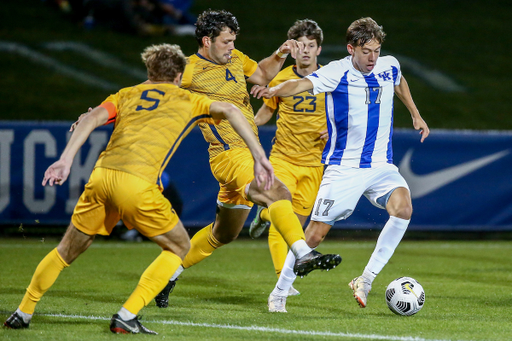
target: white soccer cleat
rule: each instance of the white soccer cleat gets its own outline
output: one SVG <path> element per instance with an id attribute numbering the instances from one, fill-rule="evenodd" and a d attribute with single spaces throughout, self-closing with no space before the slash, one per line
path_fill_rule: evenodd
<path id="1" fill-rule="evenodd" d="M 371 284 L 363 279 L 364 278 L 360 276 L 355 278 L 348 284 L 353 291 L 353 295 L 356 300 L 360 306 L 361 308 L 365 308 L 367 304 L 367 297 L 369 293 L 371 290 Z"/>
<path id="2" fill-rule="evenodd" d="M 291 286 L 287 294 L 288 298 L 290 296 L 296 296 L 300 295 L 300 292 L 292 286 Z"/>
<path id="3" fill-rule="evenodd" d="M 286 296 L 281 296 L 273 295 L 272 292 L 269 296 L 268 300 L 268 304 L 269 312 L 276 312 L 287 313 L 287 311 L 285 307 L 286 303 Z"/>

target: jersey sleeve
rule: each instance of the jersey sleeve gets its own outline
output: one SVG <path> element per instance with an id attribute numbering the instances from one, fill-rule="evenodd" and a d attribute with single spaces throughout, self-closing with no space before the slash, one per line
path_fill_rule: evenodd
<path id="1" fill-rule="evenodd" d="M 198 122 L 204 122 L 210 124 L 218 124 L 221 120 L 215 120 L 211 117 L 210 112 L 210 105 L 216 101 L 212 100 L 205 96 L 191 93 L 191 99 L 193 107 L 192 110 L 192 115 L 194 119 Z"/>
<path id="2" fill-rule="evenodd" d="M 394 85 L 397 86 L 400 84 L 402 75 L 401 70 L 400 64 L 398 60 L 394 57 L 392 56 L 388 56 L 391 60 L 391 62 L 393 74 Z"/>
<path id="3" fill-rule="evenodd" d="M 105 108 L 108 112 L 109 116 L 107 121 L 105 125 L 115 122 L 115 120 L 117 116 L 118 93 L 115 94 L 110 96 L 100 104 L 100 108 L 101 107 Z"/>
<path id="4" fill-rule="evenodd" d="M 327 65 L 323 67 L 309 75 L 305 77 L 311 81 L 313 85 L 313 89 L 310 91 L 313 95 L 317 95 L 320 93 L 331 92 L 335 90 L 339 84 L 341 79 L 343 75 L 343 71 L 340 65 L 336 62 L 332 62 Z"/>
<path id="5" fill-rule="evenodd" d="M 195 68 L 195 64 L 193 63 L 191 63 L 191 59 L 189 56 L 188 61 L 183 74 L 181 83 L 180 87 L 185 89 L 189 87 L 191 83 L 192 79 L 193 71 L 194 66 Z"/>
<path id="6" fill-rule="evenodd" d="M 235 50 L 232 52 L 237 54 L 237 55 L 240 59 L 242 63 L 245 77 L 248 78 L 253 75 L 256 70 L 258 66 L 258 63 L 241 52 L 237 50 Z"/>

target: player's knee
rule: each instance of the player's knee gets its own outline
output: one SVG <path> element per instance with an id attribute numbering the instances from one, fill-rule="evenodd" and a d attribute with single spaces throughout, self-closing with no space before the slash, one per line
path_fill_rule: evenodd
<path id="1" fill-rule="evenodd" d="M 270 196 L 272 197 L 273 201 L 286 200 L 287 200 L 291 201 L 292 199 L 291 194 L 287 187 L 281 182 L 276 181 L 270 191 L 271 191 Z"/>
<path id="2" fill-rule="evenodd" d="M 393 216 L 406 220 L 410 220 L 413 212 L 412 205 L 408 204 L 404 204 L 406 205 L 402 205 L 396 208 L 394 214 L 392 214 Z"/>

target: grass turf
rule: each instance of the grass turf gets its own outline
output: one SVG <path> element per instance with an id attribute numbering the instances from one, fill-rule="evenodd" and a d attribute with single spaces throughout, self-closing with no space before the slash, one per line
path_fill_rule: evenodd
<path id="1" fill-rule="evenodd" d="M 359 309 L 346 283 L 362 271 L 374 247 L 374 241 L 328 240 L 318 249 L 323 252 L 339 252 L 343 258 L 342 265 L 331 272 L 314 272 L 294 284 L 302 295 L 288 299 L 287 314 L 267 313 L 266 300 L 276 281 L 265 240 L 254 241 L 242 239 L 218 250 L 208 259 L 184 272 L 173 293 L 169 309 L 158 309 L 153 302 L 141 312 L 144 324 L 161 333 L 153 339 L 194 340 L 270 340 L 331 340 L 503 340 L 512 338 L 512 331 L 509 313 L 512 298 L 510 287 L 512 279 L 512 244 L 508 242 L 486 241 L 403 241 L 390 262 L 376 279 L 366 309 Z M 108 320 L 120 307 L 135 287 L 142 272 L 160 252 L 158 247 L 150 242 L 126 243 L 111 241 L 97 241 L 73 265 L 65 270 L 37 306 L 36 313 L 28 330 L 0 330 L 1 338 L 5 340 L 46 340 L 55 339 L 78 340 L 101 340 L 113 338 L 108 328 Z M 5 320 L 18 305 L 38 263 L 58 242 L 53 240 L 7 239 L 0 242 L 0 260 L 2 264 L 0 275 L 0 318 Z M 412 276 L 422 284 L 426 292 L 426 305 L 417 315 L 410 317 L 395 316 L 386 306 L 383 294 L 388 283 L 399 276 Z"/>

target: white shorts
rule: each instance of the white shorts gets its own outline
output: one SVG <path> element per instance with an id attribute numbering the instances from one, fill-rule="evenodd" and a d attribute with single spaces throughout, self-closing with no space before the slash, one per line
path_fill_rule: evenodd
<path id="1" fill-rule="evenodd" d="M 336 165 L 329 165 L 326 169 L 316 199 L 311 218 L 311 220 L 323 222 L 332 226 L 336 221 L 348 218 L 353 212 L 362 194 L 375 206 L 379 208 L 384 209 L 391 194 L 396 188 L 403 187 L 410 190 L 405 180 L 398 171 L 398 168 L 392 164 L 387 164 L 383 166 L 375 168 L 354 168 Z"/>

